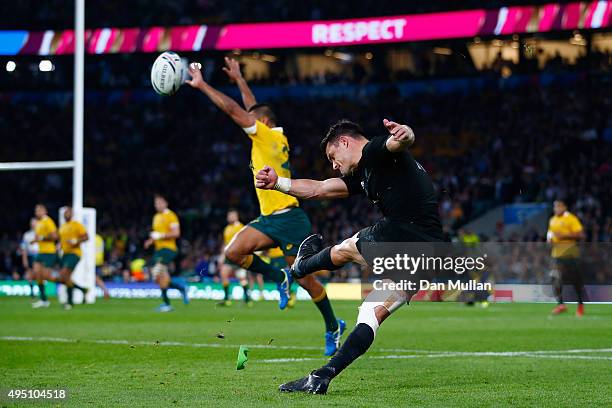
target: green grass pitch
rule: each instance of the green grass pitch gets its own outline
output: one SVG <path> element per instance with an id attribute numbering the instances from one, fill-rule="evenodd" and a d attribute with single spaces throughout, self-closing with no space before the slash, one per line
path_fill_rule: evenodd
<path id="1" fill-rule="evenodd" d="M 278 384 L 303 375 L 322 364 L 323 326 L 316 308 L 308 302 L 298 302 L 296 309 L 279 312 L 274 302 L 260 302 L 250 309 L 236 302 L 232 308 L 216 308 L 212 301 L 195 301 L 187 306 L 174 302 L 176 312 L 163 314 L 152 311 L 159 302 L 155 300 L 112 300 L 76 307 L 71 311 L 61 310 L 54 298 L 51 309 L 32 310 L 27 298 L 1 298 L 0 303 L 0 345 L 1 389 L 5 395 L 8 389 L 68 389 L 70 394 L 66 402 L 37 402 L 35 406 L 131 406 L 154 407 L 183 406 L 318 406 L 371 407 L 394 406 L 471 407 L 500 406 L 600 407 L 612 405 L 612 305 L 587 305 L 585 318 L 574 318 L 575 305 L 569 305 L 570 314 L 550 318 L 551 304 L 493 304 L 488 309 L 470 308 L 458 303 L 418 303 L 402 308 L 382 326 L 370 351 L 333 381 L 326 396 L 282 394 L 277 391 Z M 352 327 L 357 315 L 357 302 L 335 301 L 336 313 Z M 246 370 L 235 371 L 237 350 L 241 344 L 251 346 Z M 3 395 L 0 406 L 33 406 L 31 402 L 9 400 Z"/>

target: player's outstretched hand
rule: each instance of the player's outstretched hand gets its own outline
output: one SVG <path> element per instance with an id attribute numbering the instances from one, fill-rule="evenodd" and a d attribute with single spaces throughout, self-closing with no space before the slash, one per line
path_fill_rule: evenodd
<path id="1" fill-rule="evenodd" d="M 235 82 L 236 82 L 242 78 L 239 62 L 232 58 L 225 57 L 225 65 L 227 65 L 221 69 L 228 75 L 228 77 Z"/>
<path id="2" fill-rule="evenodd" d="M 274 188 L 278 180 L 278 176 L 276 172 L 272 167 L 268 166 L 264 166 L 256 175 L 256 187 L 262 189 L 270 190 Z"/>
<path id="3" fill-rule="evenodd" d="M 201 64 L 197 62 L 193 62 L 189 64 L 188 71 L 192 79 L 188 79 L 184 82 L 195 88 L 198 88 L 205 83 L 204 82 L 201 71 Z"/>
<path id="4" fill-rule="evenodd" d="M 395 141 L 403 143 L 412 143 L 414 140 L 414 134 L 411 128 L 406 125 L 402 125 L 387 119 L 383 119 L 383 124 L 392 136 Z"/>

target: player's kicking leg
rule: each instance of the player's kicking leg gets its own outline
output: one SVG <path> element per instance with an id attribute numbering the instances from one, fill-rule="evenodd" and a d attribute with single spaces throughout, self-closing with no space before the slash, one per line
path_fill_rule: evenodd
<path id="1" fill-rule="evenodd" d="M 309 294 L 313 302 L 321 314 L 324 320 L 326 330 L 324 339 L 325 343 L 324 355 L 329 356 L 334 355 L 340 346 L 340 340 L 346 328 L 346 323 L 341 319 L 336 318 L 329 299 L 328 299 L 326 291 L 322 284 L 312 274 L 301 278 L 296 279 L 300 286 L 304 288 Z M 287 257 L 287 264 L 293 265 L 296 257 Z"/>
<path id="2" fill-rule="evenodd" d="M 331 380 L 360 356 L 366 352 L 372 344 L 379 327 L 387 317 L 410 299 L 411 294 L 401 291 L 371 292 L 361 305 L 357 320 L 357 324 L 342 346 L 326 365 L 311 372 L 308 376 L 280 385 L 279 390 L 286 392 L 304 392 L 318 394 L 325 394 Z M 356 247 L 357 236 L 350 238 L 335 246 L 322 249 L 322 236 L 314 235 L 307 238 L 300 246 L 297 258 L 291 271 L 297 276 L 305 276 L 321 269 L 334 270 L 350 262 L 354 262 L 366 265 L 365 261 Z"/>

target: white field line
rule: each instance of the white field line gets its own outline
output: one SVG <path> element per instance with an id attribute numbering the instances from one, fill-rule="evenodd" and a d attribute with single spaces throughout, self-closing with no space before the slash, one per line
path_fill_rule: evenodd
<path id="1" fill-rule="evenodd" d="M 601 360 L 612 360 L 612 356 L 604 356 L 580 355 L 576 353 L 612 353 L 612 348 L 590 349 L 548 350 L 493 352 L 495 351 L 475 352 L 441 351 L 406 349 L 376 349 L 372 351 L 414 353 L 401 355 L 370 355 L 366 358 L 379 359 L 392 359 L 458 357 L 522 357 L 568 359 Z M 237 348 L 241 345 L 225 343 L 197 343 L 177 342 L 133 341 L 121 339 L 86 339 L 82 340 L 66 338 L 47 337 L 1 336 L 0 341 L 48 342 L 63 343 L 76 343 L 107 344 L 152 346 L 206 348 Z M 320 347 L 271 345 L 243 345 L 254 349 L 297 350 L 320 350 Z M 283 358 L 255 360 L 264 363 L 278 363 L 308 361 L 325 360 L 324 358 L 311 358 Z"/>
<path id="2" fill-rule="evenodd" d="M 1 336 L 0 341 L 18 341 L 41 342 L 76 343 L 110 344 L 131 345 L 161 346 L 180 347 L 203 348 L 236 348 L 242 345 L 224 343 L 195 343 L 179 342 L 163 341 L 159 342 L 155 341 L 144 341 L 116 339 L 76 339 L 49 337 L 36 337 L 14 336 Z M 280 345 L 246 344 L 245 346 L 250 348 L 269 349 L 277 349 L 281 350 L 285 349 L 294 350 L 321 350 L 322 347 L 308 346 L 288 346 Z"/>
<path id="3" fill-rule="evenodd" d="M 497 353 L 508 354 L 512 353 L 515 354 L 530 354 L 571 353 L 612 353 L 612 348 L 590 349 L 580 349 L 558 350 L 544 350 L 522 351 L 514 351 L 496 352 L 492 351 L 476 352 L 468 352 L 446 351 L 424 350 L 394 349 L 388 349 L 382 348 L 375 351 L 392 352 L 406 352 L 422 354 L 450 355 L 450 354 L 454 355 L 460 353 L 467 355 L 479 356 L 496 355 Z"/>
<path id="4" fill-rule="evenodd" d="M 427 357 L 429 358 L 452 357 L 523 357 L 546 358 L 572 359 L 605 360 L 612 360 L 612 356 L 588 356 L 572 354 L 556 354 L 524 352 L 457 352 L 453 353 L 439 353 L 410 355 L 395 355 L 373 356 L 369 358 L 382 359 L 394 359 L 417 358 Z M 563 351 L 554 351 L 554 353 L 563 353 Z"/>
<path id="5" fill-rule="evenodd" d="M 572 354 L 544 354 L 536 353 L 514 352 L 492 352 L 480 353 L 459 352 L 455 353 L 429 354 L 402 355 L 363 356 L 368 359 L 403 359 L 426 358 L 441 358 L 464 357 L 515 357 L 538 358 L 565 359 L 594 360 L 612 360 L 612 356 L 587 356 Z M 259 363 L 285 363 L 294 362 L 317 361 L 324 361 L 327 359 L 321 358 L 279 358 L 275 359 L 269 359 L 255 360 Z"/>

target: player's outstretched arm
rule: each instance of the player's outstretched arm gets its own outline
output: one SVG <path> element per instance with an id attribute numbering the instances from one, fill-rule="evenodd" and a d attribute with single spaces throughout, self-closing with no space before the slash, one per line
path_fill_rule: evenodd
<path id="1" fill-rule="evenodd" d="M 402 125 L 395 122 L 383 119 L 383 124 L 392 136 L 387 140 L 386 145 L 387 149 L 391 152 L 399 152 L 407 149 L 414 143 L 415 137 L 414 133 L 411 128 L 406 125 Z"/>
<path id="2" fill-rule="evenodd" d="M 225 57 L 225 62 L 226 66 L 222 68 L 224 72 L 228 75 L 228 77 L 236 83 L 241 93 L 243 103 L 247 111 L 253 106 L 257 103 L 256 99 L 246 81 L 242 75 L 238 61 L 232 58 Z"/>
<path id="3" fill-rule="evenodd" d="M 191 63 L 189 66 L 189 72 L 192 78 L 191 80 L 186 80 L 186 83 L 206 94 L 215 105 L 229 116 L 231 117 L 234 122 L 242 128 L 252 127 L 256 122 L 255 117 L 250 114 L 244 109 L 234 100 L 211 86 L 205 81 L 203 79 L 199 64 L 195 63 Z"/>
<path id="4" fill-rule="evenodd" d="M 268 166 L 263 167 L 256 176 L 256 187 L 262 189 L 273 190 L 277 190 L 301 199 L 322 199 L 345 198 L 349 196 L 349 192 L 345 182 L 338 178 L 333 178 L 321 181 L 306 179 L 292 179 L 279 177 L 274 169 Z"/>

